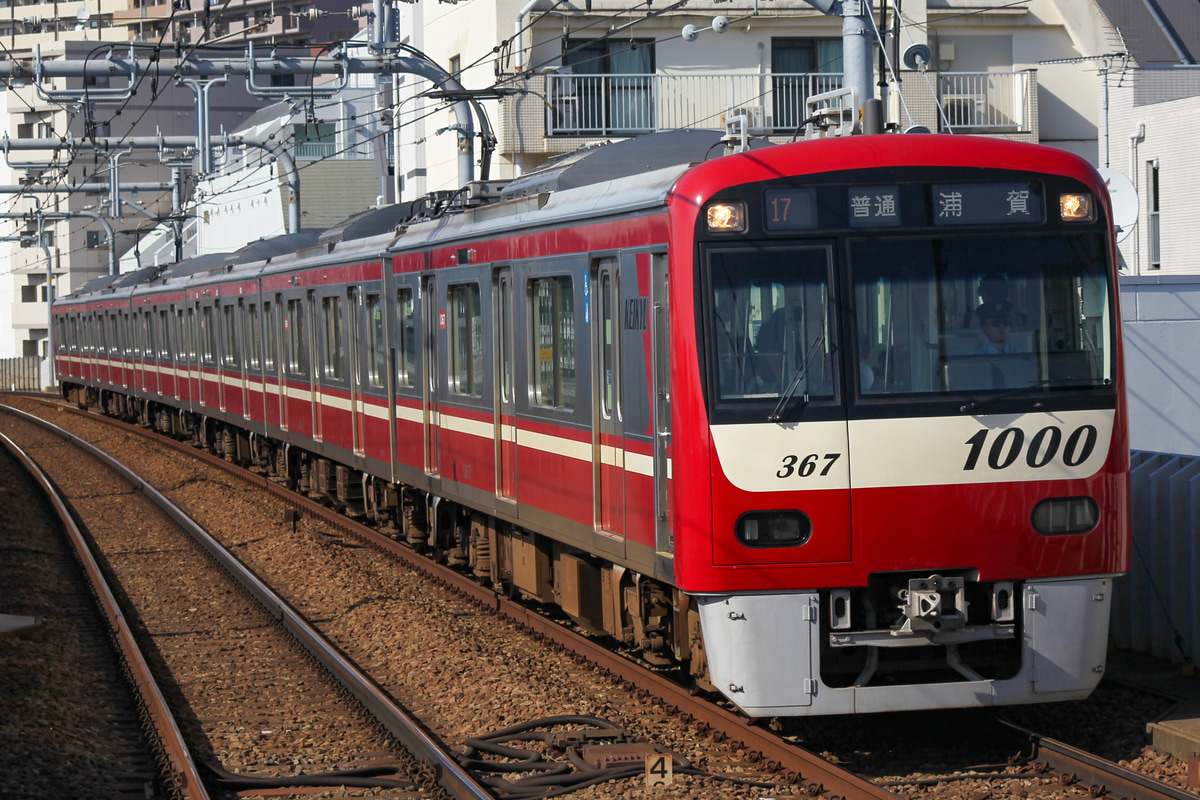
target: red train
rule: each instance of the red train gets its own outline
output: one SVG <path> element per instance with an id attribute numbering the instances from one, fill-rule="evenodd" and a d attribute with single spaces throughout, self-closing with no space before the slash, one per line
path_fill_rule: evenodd
<path id="1" fill-rule="evenodd" d="M 1036 702 L 1086 697 L 1103 673 L 1112 578 L 1128 568 L 1128 455 L 1111 213 L 1104 185 L 1090 165 L 1063 150 L 961 136 L 883 135 L 816 140 L 709 158 L 716 136 L 691 132 L 598 147 L 510 183 L 494 202 L 449 196 L 372 211 L 333 230 L 260 242 L 241 251 L 95 282 L 55 303 L 56 368 L 66 397 L 198 442 L 388 527 L 417 546 L 504 588 L 559 607 L 582 626 L 682 670 L 753 716 L 792 716 Z"/>

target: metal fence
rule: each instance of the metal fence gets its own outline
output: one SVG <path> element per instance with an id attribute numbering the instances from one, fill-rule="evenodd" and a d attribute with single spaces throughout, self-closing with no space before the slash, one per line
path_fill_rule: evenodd
<path id="1" fill-rule="evenodd" d="M 608 135 L 635 135 L 667 130 L 722 127 L 724 117 L 744 113 L 750 118 L 750 127 L 765 132 L 793 132 L 802 122 L 806 97 L 842 87 L 841 73 L 757 74 L 654 74 L 590 75 L 559 73 L 547 75 L 547 134 L 551 136 Z"/>
<path id="2" fill-rule="evenodd" d="M 546 130 L 548 136 L 625 136 L 688 128 L 722 128 L 723 117 L 744 113 L 750 118 L 750 127 L 763 134 L 783 135 L 794 132 L 803 122 L 806 98 L 842 87 L 843 76 L 839 73 L 651 74 L 577 74 L 562 72 L 546 75 Z M 938 116 L 938 128 L 961 132 L 1008 133 L 1029 130 L 1034 107 L 1032 93 L 1036 84 L 1031 71 L 1014 72 L 928 73 L 942 109 Z"/>
<path id="3" fill-rule="evenodd" d="M 942 123 L 959 132 L 1000 132 L 1025 130 L 1028 126 L 1027 117 L 1031 106 L 1030 97 L 1031 84 L 1028 72 L 984 72 L 980 73 L 941 73 L 937 75 L 939 97 L 945 117 Z"/>
<path id="4" fill-rule="evenodd" d="M 37 391 L 41 389 L 41 359 L 37 357 L 19 357 L 17 358 L 0 359 L 0 391 Z"/>
<path id="5" fill-rule="evenodd" d="M 1132 480 L 1133 550 L 1129 574 L 1115 581 L 1110 641 L 1116 648 L 1179 663 L 1200 660 L 1200 602 L 1200 531 L 1194 522 L 1200 515 L 1200 458 L 1140 451 L 1132 453 Z"/>

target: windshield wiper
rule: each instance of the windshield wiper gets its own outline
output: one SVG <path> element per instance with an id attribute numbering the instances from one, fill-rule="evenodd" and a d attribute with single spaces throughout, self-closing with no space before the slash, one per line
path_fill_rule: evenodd
<path id="1" fill-rule="evenodd" d="M 824 343 L 824 334 L 817 336 L 811 344 L 773 411 L 768 417 L 768 421 L 775 422 L 780 420 L 788 402 L 794 394 L 801 381 L 805 377 L 809 365 L 818 348 Z M 805 396 L 807 403 L 807 392 Z"/>
<path id="2" fill-rule="evenodd" d="M 1028 385 L 1016 388 L 991 397 L 970 401 L 960 406 L 960 412 L 965 414 L 987 406 L 999 401 L 1017 396 L 1045 386 L 1067 386 L 1081 388 L 1087 388 L 1112 385 L 1112 380 L 1105 378 L 1071 378 L 1066 379 L 1048 379 L 1032 381 Z"/>

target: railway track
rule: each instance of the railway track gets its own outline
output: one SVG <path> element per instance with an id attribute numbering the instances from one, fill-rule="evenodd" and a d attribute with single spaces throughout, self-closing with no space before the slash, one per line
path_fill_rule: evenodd
<path id="1" fill-rule="evenodd" d="M 356 786 L 384 790 L 384 796 L 482 798 L 491 796 L 458 762 L 310 624 L 168 499 L 102 451 L 45 422 L 6 408 L 8 415 L 20 415 L 10 428 L 28 427 L 20 434 L 51 478 L 37 472 L 44 490 L 55 496 L 54 483 L 70 496 L 72 509 L 86 522 L 87 538 L 75 526 L 63 500 L 55 500 L 107 615 L 116 627 L 127 667 L 136 682 L 174 797 L 202 798 L 240 790 Z M 119 581 L 119 595 L 107 588 L 104 571 Z M 114 514 L 113 498 L 119 498 L 122 512 Z"/>
<path id="2" fill-rule="evenodd" d="M 398 561 L 423 571 L 464 600 L 469 600 L 474 612 L 460 608 L 452 613 L 466 616 L 491 612 L 511 619 L 542 638 L 592 664 L 609 679 L 712 741 L 722 742 L 744 756 L 743 771 L 751 777 L 767 781 L 787 795 L 858 798 L 895 797 L 889 789 L 905 787 L 904 796 L 912 796 L 910 789 L 961 781 L 1004 779 L 1000 775 L 980 777 L 968 771 L 943 773 L 929 778 L 895 782 L 892 786 L 874 784 L 799 747 L 770 729 L 751 724 L 660 676 L 646 670 L 552 620 L 547 619 L 448 568 L 437 565 L 391 539 L 225 462 L 181 443 L 166 442 L 156 435 L 153 440 L 205 461 L 247 482 L 276 494 L 284 503 L 352 541 L 364 543 Z M 1039 758 L 1039 754 L 1063 751 L 1053 740 L 1039 739 L 1037 748 L 1029 748 L 1006 767 L 1019 778 L 1053 786 L 1061 796 L 1084 796 L 1097 791 L 1136 799 L 1196 797 L 1147 778 L 1135 792 L 1115 777 L 1105 781 L 1100 775 L 1081 779 L 1082 772 L 1063 761 Z M 149 435 L 131 426 L 122 429 L 137 435 Z M 1112 792 L 1118 785 L 1122 794 Z M 95 415 L 82 415 L 96 421 Z"/>

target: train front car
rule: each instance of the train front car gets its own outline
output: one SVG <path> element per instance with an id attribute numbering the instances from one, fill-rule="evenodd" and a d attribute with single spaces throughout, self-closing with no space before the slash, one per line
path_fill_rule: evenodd
<path id="1" fill-rule="evenodd" d="M 870 136 L 816 141 L 753 151 L 702 165 L 682 178 L 672 194 L 673 480 L 677 584 L 699 604 L 710 682 L 751 716 L 793 716 L 1011 704 L 1083 698 L 1094 688 L 1104 671 L 1112 578 L 1127 569 L 1129 540 L 1128 461 L 1111 217 L 1104 185 L 1088 164 L 1065 152 L 1009 142 L 942 136 Z"/>

